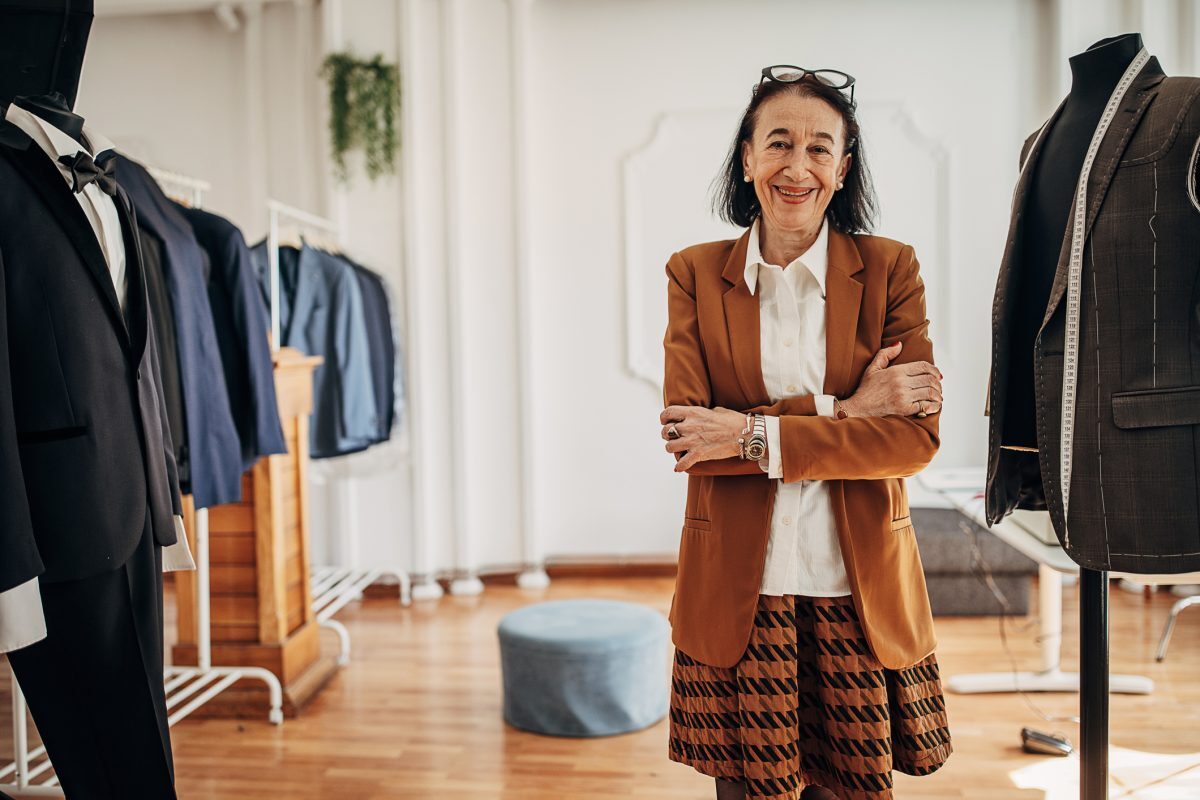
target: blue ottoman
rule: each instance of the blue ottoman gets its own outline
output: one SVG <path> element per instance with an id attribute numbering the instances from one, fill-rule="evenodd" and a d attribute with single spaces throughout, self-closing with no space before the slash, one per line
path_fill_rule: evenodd
<path id="1" fill-rule="evenodd" d="M 505 615 L 499 625 L 505 720 L 518 729 L 549 735 L 579 737 L 605 736 L 641 730 L 662 719 L 667 714 L 669 675 L 669 624 L 656 610 L 636 604 L 603 600 L 572 600 L 541 603 Z"/>

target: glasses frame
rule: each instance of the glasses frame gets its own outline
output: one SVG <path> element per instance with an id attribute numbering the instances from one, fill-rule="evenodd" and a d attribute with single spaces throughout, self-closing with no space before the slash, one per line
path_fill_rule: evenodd
<path id="1" fill-rule="evenodd" d="M 855 105 L 854 89 L 857 79 L 843 71 L 829 68 L 811 69 L 785 64 L 780 64 L 764 67 L 761 72 L 760 85 L 766 81 L 785 83 L 797 83 L 802 81 L 810 75 L 821 81 L 821 74 L 830 74 L 839 76 L 845 81 L 840 85 L 822 82 L 829 87 L 842 91 L 848 88 L 850 92 L 849 97 L 851 104 Z M 775 77 L 772 72 L 781 69 L 794 70 L 800 74 L 793 80 L 781 80 Z"/>

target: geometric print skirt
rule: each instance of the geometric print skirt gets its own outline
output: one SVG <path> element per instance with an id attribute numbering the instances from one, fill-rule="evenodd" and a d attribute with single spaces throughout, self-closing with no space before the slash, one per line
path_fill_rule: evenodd
<path id="1" fill-rule="evenodd" d="M 807 785 L 825 786 L 842 800 L 892 800 L 892 770 L 927 776 L 945 763 L 952 750 L 938 666 L 934 654 L 903 670 L 888 670 L 879 663 L 868 646 L 851 597 L 761 596 L 747 651 L 733 668 L 706 666 L 677 649 L 673 670 L 669 744 L 670 758 L 711 777 L 741 782 L 751 800 L 794 800 Z"/>

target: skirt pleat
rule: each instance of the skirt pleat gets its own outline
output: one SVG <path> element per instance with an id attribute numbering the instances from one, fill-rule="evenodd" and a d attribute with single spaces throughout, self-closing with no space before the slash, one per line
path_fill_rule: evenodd
<path id="1" fill-rule="evenodd" d="M 808 784 L 829 788 L 842 800 L 892 800 L 892 771 L 924 776 L 940 768 L 952 751 L 939 670 L 934 654 L 901 671 L 884 669 L 867 645 L 851 597 L 760 596 L 750 641 L 741 662 L 729 669 L 704 665 L 677 649 L 673 674 L 670 714 L 670 758 L 709 776 L 746 783 L 747 797 L 756 800 L 791 800 Z"/>

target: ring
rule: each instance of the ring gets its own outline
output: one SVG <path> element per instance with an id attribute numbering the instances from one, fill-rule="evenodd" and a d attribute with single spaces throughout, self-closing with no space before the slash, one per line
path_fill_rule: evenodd
<path id="1" fill-rule="evenodd" d="M 677 439 L 680 435 L 675 425 L 673 423 L 668 429 L 668 439 Z"/>
<path id="2" fill-rule="evenodd" d="M 927 417 L 927 412 L 924 411 L 923 405 L 923 401 L 917 399 L 918 409 L 918 413 L 915 415 L 919 418 L 923 418 Z"/>

